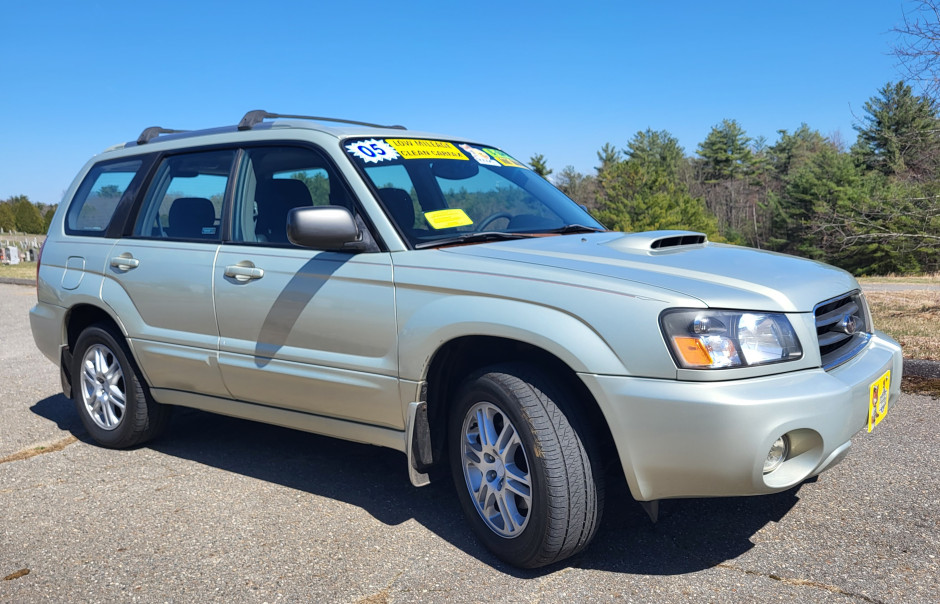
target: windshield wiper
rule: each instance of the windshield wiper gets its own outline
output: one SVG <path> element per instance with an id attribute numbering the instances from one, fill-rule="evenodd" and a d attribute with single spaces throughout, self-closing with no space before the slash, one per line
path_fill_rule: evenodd
<path id="1" fill-rule="evenodd" d="M 581 233 L 606 232 L 606 229 L 577 224 L 568 224 L 568 225 L 555 229 L 547 230 L 542 232 L 549 233 L 562 234 Z"/>
<path id="2" fill-rule="evenodd" d="M 531 234 L 519 233 L 510 233 L 495 231 L 485 231 L 481 232 L 467 233 L 457 236 L 441 239 L 419 243 L 415 245 L 415 249 L 423 249 L 457 244 L 509 240 L 531 237 Z"/>

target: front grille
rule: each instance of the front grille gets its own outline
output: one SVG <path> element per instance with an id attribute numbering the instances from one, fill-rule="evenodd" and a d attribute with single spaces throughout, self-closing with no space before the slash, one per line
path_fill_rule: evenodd
<path id="1" fill-rule="evenodd" d="M 818 304 L 814 310 L 817 336 L 823 369 L 831 369 L 847 361 L 857 354 L 868 342 L 871 336 L 870 317 L 865 300 L 861 293 L 857 291 Z"/>

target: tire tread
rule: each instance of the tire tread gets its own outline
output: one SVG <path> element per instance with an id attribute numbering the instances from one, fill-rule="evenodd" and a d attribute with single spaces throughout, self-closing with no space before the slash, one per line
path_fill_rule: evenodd
<path id="1" fill-rule="evenodd" d="M 520 566 L 535 568 L 556 562 L 576 554 L 588 545 L 596 533 L 602 509 L 603 495 L 603 477 L 592 457 L 596 460 L 595 452 L 584 445 L 590 439 L 578 413 L 564 391 L 537 368 L 523 364 L 506 364 L 489 367 L 470 377 L 467 384 L 479 380 L 489 381 L 518 403 L 519 409 L 531 426 L 540 448 L 539 455 L 544 467 L 548 497 L 546 530 L 538 547 L 528 559 L 506 561 Z M 464 479 L 455 475 L 455 481 Z M 493 551 L 502 558 L 501 552 Z"/>
<path id="2" fill-rule="evenodd" d="M 163 432 L 168 422 L 171 408 L 153 400 L 142 379 L 140 371 L 130 353 L 123 336 L 112 326 L 106 323 L 97 323 L 86 328 L 78 337 L 75 348 L 73 375 L 76 379 L 80 379 L 80 365 L 87 339 L 99 340 L 113 348 L 113 353 L 122 355 L 121 364 L 124 374 L 128 408 L 133 410 L 125 416 L 123 421 L 130 422 L 128 426 L 121 425 L 111 433 L 101 430 L 88 418 L 83 406 L 80 388 L 73 387 L 73 396 L 75 404 L 84 425 L 95 441 L 105 447 L 121 449 L 133 447 L 153 439 Z"/>

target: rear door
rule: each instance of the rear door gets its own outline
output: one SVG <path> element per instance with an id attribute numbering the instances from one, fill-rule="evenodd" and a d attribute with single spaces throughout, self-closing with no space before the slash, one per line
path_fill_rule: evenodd
<path id="1" fill-rule="evenodd" d="M 218 332 L 212 294 L 212 271 L 221 240 L 223 203 L 237 151 L 227 149 L 164 156 L 155 172 L 138 213 L 132 234 L 118 240 L 111 251 L 102 292 L 103 300 L 115 308 L 116 316 L 121 318 L 136 356 L 152 387 L 228 397 L 218 367 Z"/>

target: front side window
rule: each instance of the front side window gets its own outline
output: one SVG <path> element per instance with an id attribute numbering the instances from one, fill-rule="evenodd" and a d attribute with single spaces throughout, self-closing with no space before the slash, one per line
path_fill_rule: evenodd
<path id="1" fill-rule="evenodd" d="M 485 146 L 438 140 L 414 139 L 371 139 L 344 140 L 343 149 L 371 182 L 388 214 L 408 241 L 416 248 L 499 239 L 506 239 L 583 230 L 605 230 L 587 212 L 542 178 L 504 152 Z"/>
<path id="2" fill-rule="evenodd" d="M 166 157 L 161 163 L 151 184 L 135 225 L 134 235 L 138 237 L 218 241 L 221 237 L 221 221 L 223 201 L 235 155 L 235 150 L 223 150 Z"/>
<path id="3" fill-rule="evenodd" d="M 65 226 L 66 232 L 71 235 L 104 236 L 122 196 L 139 171 L 143 162 L 139 159 L 98 164 L 93 167 L 80 186 L 66 215 Z"/>
<path id="4" fill-rule="evenodd" d="M 235 196 L 232 242 L 281 246 L 293 245 L 287 239 L 287 214 L 294 208 L 331 205 L 343 206 L 355 213 L 352 198 L 331 164 L 321 152 L 305 147 L 258 147 L 246 149 L 243 155 Z"/>

